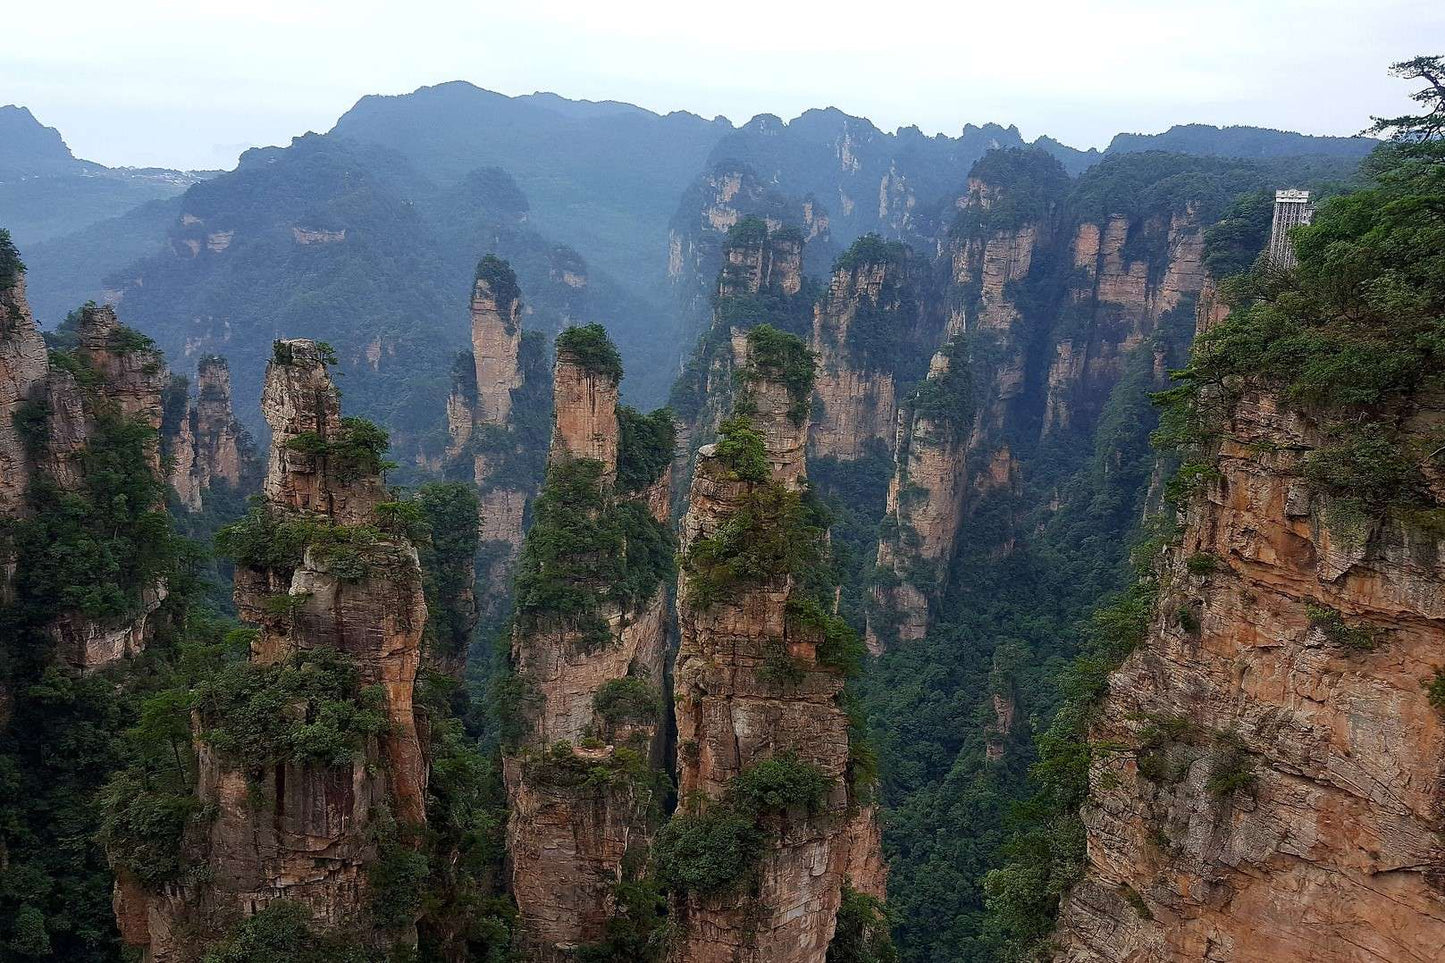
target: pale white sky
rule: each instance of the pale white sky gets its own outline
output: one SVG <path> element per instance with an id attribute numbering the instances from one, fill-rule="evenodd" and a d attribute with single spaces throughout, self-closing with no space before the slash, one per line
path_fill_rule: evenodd
<path id="1" fill-rule="evenodd" d="M 59 128 L 78 156 L 112 164 L 229 168 L 247 146 L 282 143 L 309 129 L 325 130 L 363 94 L 401 92 L 457 78 L 512 95 L 547 89 L 574 98 L 627 100 L 658 111 L 681 109 L 743 121 L 762 111 L 790 118 L 810 106 L 833 106 L 868 117 L 885 130 L 914 123 L 928 133 L 955 133 L 967 122 L 1015 123 L 1029 139 L 1045 132 L 1079 147 L 1103 146 L 1117 130 L 1155 132 L 1175 123 L 1250 124 L 1333 134 L 1355 133 L 1372 114 L 1402 110 L 1407 86 L 1386 76 L 1388 62 L 1445 50 L 1445 4 L 1435 0 L 884 0 L 818 2 L 790 0 L 511 0 L 507 2 L 335 0 L 27 0 L 6 5 L 0 37 L 0 102 L 27 105 L 43 123 Z"/>

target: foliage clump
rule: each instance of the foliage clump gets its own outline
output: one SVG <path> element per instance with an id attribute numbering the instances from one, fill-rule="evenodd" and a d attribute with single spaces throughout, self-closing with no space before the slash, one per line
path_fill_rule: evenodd
<path id="1" fill-rule="evenodd" d="M 623 373 L 621 357 L 602 324 L 593 323 L 588 325 L 567 327 L 556 339 L 557 356 L 579 366 L 595 375 L 610 379 L 615 382 L 621 380 Z"/>
<path id="2" fill-rule="evenodd" d="M 395 466 L 383 458 L 389 446 L 389 437 L 386 431 L 369 420 L 355 417 L 342 417 L 337 438 L 326 438 L 316 432 L 303 432 L 286 440 L 287 450 L 326 460 L 326 468 L 341 482 L 351 482 L 370 476 L 378 475 Z"/>
<path id="3" fill-rule="evenodd" d="M 521 297 L 521 291 L 515 272 L 508 261 L 493 254 L 489 253 L 480 260 L 475 271 L 475 279 L 486 283 L 498 305 L 505 311 Z"/>
<path id="4" fill-rule="evenodd" d="M 909 248 L 901 242 L 886 240 L 876 233 L 869 233 L 857 238 L 848 249 L 836 258 L 832 268 L 834 273 L 852 271 L 865 266 L 900 266 L 905 262 L 909 254 Z"/>
<path id="5" fill-rule="evenodd" d="M 633 723 L 643 723 L 657 720 L 661 711 L 661 701 L 658 690 L 646 679 L 630 676 L 609 680 L 600 687 L 593 699 L 594 709 L 601 718 L 610 724 Z"/>
<path id="6" fill-rule="evenodd" d="M 13 241 L 10 232 L 6 229 L 0 227 L 0 290 L 8 289 L 14 286 L 25 271 L 25 266 Z"/>
<path id="7" fill-rule="evenodd" d="M 370 957 L 358 942 L 341 935 L 324 934 L 313 927 L 311 913 L 303 903 L 287 900 L 274 900 L 260 911 L 236 925 L 226 938 L 203 957 L 202 963 L 370 963 Z"/>
<path id="8" fill-rule="evenodd" d="M 664 407 L 645 415 L 628 406 L 619 406 L 617 410 L 619 433 L 617 464 L 617 487 L 622 492 L 639 492 L 660 479 L 671 464 L 676 448 L 676 427 L 671 409 Z"/>
<path id="9" fill-rule="evenodd" d="M 786 387 L 790 402 L 789 417 L 796 424 L 802 424 L 808 415 L 815 372 L 815 359 L 812 351 L 801 338 L 767 324 L 760 324 L 748 330 L 749 366 L 738 374 L 744 383 L 767 379 L 779 381 Z"/>
<path id="10" fill-rule="evenodd" d="M 884 903 L 875 897 L 857 891 L 845 881 L 836 921 L 835 932 L 827 950 L 826 963 L 897 963 L 899 956 L 891 938 L 889 917 Z"/>
<path id="11" fill-rule="evenodd" d="M 652 599 L 661 584 L 675 577 L 676 538 L 668 527 L 654 520 L 644 505 L 634 501 L 614 503 L 604 491 L 601 462 L 589 459 L 567 459 L 550 468 L 546 484 L 535 505 L 535 518 L 524 545 L 516 583 L 516 611 L 520 617 L 557 619 L 579 631 L 593 644 L 605 644 L 609 634 L 599 612 L 604 599 L 630 611 Z"/>
<path id="12" fill-rule="evenodd" d="M 707 897 L 736 891 L 754 872 L 772 821 L 795 816 L 806 818 L 819 810 L 829 789 L 828 778 L 814 765 L 788 753 L 758 761 L 739 773 L 720 799 L 709 801 L 704 809 L 678 813 L 658 834 L 653 848 L 658 882 L 670 891 Z"/>
<path id="13" fill-rule="evenodd" d="M 1306 609 L 1311 627 L 1319 630 L 1330 643 L 1347 649 L 1361 652 L 1370 651 L 1377 647 L 1378 641 L 1374 633 L 1368 630 L 1347 625 L 1339 612 L 1325 606 L 1309 604 Z"/>
<path id="14" fill-rule="evenodd" d="M 822 564 L 825 521 L 822 506 L 808 493 L 794 491 L 779 485 L 767 484 L 756 486 L 745 495 L 739 508 L 712 534 L 693 542 L 683 562 L 692 603 L 702 609 L 731 597 L 742 586 L 759 584 L 790 575 L 812 573 Z"/>
<path id="15" fill-rule="evenodd" d="M 254 779 L 270 768 L 288 762 L 333 766 L 347 765 L 363 750 L 367 740 L 385 733 L 389 727 L 381 686 L 363 686 L 354 662 L 339 651 L 327 647 L 300 651 L 285 661 L 270 666 L 243 661 L 227 666 L 198 686 L 194 703 L 202 721 L 201 738 L 217 750 L 235 759 Z"/>

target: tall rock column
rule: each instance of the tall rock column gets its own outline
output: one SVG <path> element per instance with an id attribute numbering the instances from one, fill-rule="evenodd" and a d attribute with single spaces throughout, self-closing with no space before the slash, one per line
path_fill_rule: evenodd
<path id="1" fill-rule="evenodd" d="M 883 875 L 874 808 L 856 791 L 847 714 L 840 703 L 853 639 L 813 582 L 813 565 L 826 549 L 826 533 L 811 525 L 802 454 L 806 446 L 811 357 L 800 340 L 763 326 L 749 332 L 739 408 L 746 416 L 725 422 L 719 443 L 701 449 L 682 534 L 684 569 L 678 588 L 680 644 L 675 675 L 681 807 L 659 842 L 658 862 L 672 891 L 679 930 L 672 959 L 689 963 L 705 961 L 824 961 L 846 886 L 881 898 Z M 731 835 L 737 863 L 723 877 L 688 858 L 697 841 L 718 833 Z M 791 786 L 781 804 L 763 802 L 762 786 Z M 742 551 L 755 554 L 746 569 L 735 564 Z"/>
<path id="2" fill-rule="evenodd" d="M 372 869 L 385 847 L 398 846 L 424 828 L 426 770 L 413 711 L 413 693 L 427 613 L 416 549 L 383 509 L 390 497 L 379 476 L 386 435 L 368 423 L 341 417 L 338 393 L 326 370 L 327 354 L 314 341 L 277 341 L 267 372 L 262 404 L 273 442 L 264 488 L 264 502 L 222 542 L 236 561 L 235 597 L 240 617 L 256 626 L 248 663 L 200 694 L 194 716 L 199 759 L 198 798 L 213 819 L 186 839 L 183 860 L 208 870 L 149 894 L 133 879 L 121 878 L 116 905 L 128 943 L 144 947 L 156 963 L 193 959 L 228 926 L 282 899 L 303 903 L 318 931 L 354 935 L 379 946 L 415 942 L 406 926 L 381 932 L 373 921 L 377 908 Z M 240 725 L 273 704 L 285 721 L 278 735 L 262 736 Z M 329 749 L 284 726 L 314 722 L 331 733 Z"/>
<path id="3" fill-rule="evenodd" d="M 191 511 L 201 510 L 207 492 L 218 482 L 236 490 L 256 467 L 254 450 L 245 430 L 235 417 L 232 408 L 229 364 L 218 355 L 207 355 L 198 362 L 195 397 L 184 396 L 176 399 L 177 412 L 172 413 L 168 402 L 163 427 L 163 444 L 171 459 L 170 483 L 183 504 Z M 185 390 L 185 381 L 178 378 L 173 388 L 178 392 Z"/>
<path id="4" fill-rule="evenodd" d="M 571 959 L 580 946 L 602 940 L 617 908 L 617 888 L 643 859 L 659 818 L 665 783 L 660 767 L 668 588 L 674 573 L 675 542 L 665 524 L 674 435 L 665 414 L 650 416 L 650 423 L 663 427 L 651 439 L 623 438 L 618 417 L 641 418 L 617 406 L 621 359 L 600 325 L 566 329 L 557 341 L 555 420 L 548 475 L 519 564 L 511 659 L 516 694 L 516 737 L 503 759 L 511 812 L 507 830 L 512 885 L 526 957 L 539 963 Z"/>
<path id="5" fill-rule="evenodd" d="M 810 342 L 818 361 L 815 391 L 822 410 L 809 438 L 812 456 L 854 461 L 891 442 L 896 414 L 896 368 L 916 327 L 919 305 L 910 277 L 910 254 L 904 246 L 871 235 L 859 239 L 838 261 L 826 295 L 815 308 Z"/>
<path id="6" fill-rule="evenodd" d="M 722 266 L 715 281 L 712 320 L 672 392 L 670 405 L 683 422 L 684 441 L 681 454 L 690 459 L 696 449 L 714 437 L 719 423 L 732 410 L 736 372 L 742 366 L 741 341 L 748 329 L 761 323 L 802 334 L 812 322 L 811 296 L 803 290 L 802 264 L 804 240 L 801 232 L 788 228 L 773 228 L 763 218 L 747 217 L 731 225 L 722 248 Z"/>
<path id="7" fill-rule="evenodd" d="M 521 294 L 514 271 L 506 261 L 489 254 L 478 264 L 471 303 L 471 354 L 459 358 L 447 407 L 451 440 L 448 455 L 453 465 L 469 473 L 478 488 L 482 554 L 489 559 L 480 606 L 495 615 L 522 544 L 522 526 L 526 505 L 540 481 L 541 463 L 524 450 L 534 439 L 520 437 L 518 422 L 528 419 L 525 413 L 514 414 L 514 395 L 526 386 Z"/>
<path id="8" fill-rule="evenodd" d="M 31 461 L 23 434 L 16 423 L 16 417 L 46 377 L 48 370 L 46 346 L 33 318 L 25 294 L 25 275 L 17 253 L 6 235 L 0 235 L 0 514 L 17 514 L 22 510 Z"/>
<path id="9" fill-rule="evenodd" d="M 515 275 L 508 262 L 489 254 L 478 265 L 471 304 L 472 334 L 477 394 L 476 420 L 483 424 L 506 425 L 511 412 L 513 391 L 521 386 L 520 360 L 522 301 Z"/>
<path id="10" fill-rule="evenodd" d="M 871 601 L 867 608 L 867 645 L 875 655 L 894 643 L 921 639 L 930 626 L 930 607 L 946 583 L 949 565 L 960 534 L 969 486 L 969 445 L 974 427 L 974 403 L 967 357 L 957 339 L 933 359 L 929 376 L 900 412 L 894 449 L 895 470 L 889 484 L 884 520 L 880 534 Z"/>

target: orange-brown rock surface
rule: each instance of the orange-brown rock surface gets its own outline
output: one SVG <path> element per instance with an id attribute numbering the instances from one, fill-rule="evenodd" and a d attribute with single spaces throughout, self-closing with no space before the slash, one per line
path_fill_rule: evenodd
<path id="1" fill-rule="evenodd" d="M 1047 433 L 1057 431 L 1080 419 L 1092 424 L 1099 402 L 1122 373 L 1125 356 L 1157 331 L 1162 318 L 1201 294 L 1207 278 L 1203 263 L 1204 228 L 1193 204 L 1179 213 L 1137 219 L 1115 214 L 1101 224 L 1086 222 L 1077 225 L 1072 246 L 1073 262 L 1078 278 L 1071 287 L 1069 313 L 1088 322 L 1076 332 L 1068 332 L 1057 341 L 1047 378 L 1047 398 L 1043 429 Z M 1142 260 L 1130 256 L 1130 249 L 1160 252 Z"/>
<path id="2" fill-rule="evenodd" d="M 331 931 L 365 928 L 369 912 L 367 867 L 376 857 L 378 819 L 407 827 L 423 827 L 426 768 L 413 715 L 413 693 L 427 613 L 415 548 L 401 535 L 382 535 L 355 547 L 360 565 L 311 543 L 294 569 L 237 565 L 235 595 L 239 615 L 259 628 L 251 647 L 252 664 L 271 665 L 306 650 L 335 649 L 353 660 L 362 686 L 378 687 L 388 726 L 352 762 L 340 766 L 283 759 L 254 774 L 198 736 L 200 801 L 215 814 L 198 837 L 188 837 L 186 860 L 208 870 L 146 897 L 145 928 L 139 928 L 134 881 L 117 884 L 117 916 L 130 922 L 125 937 L 159 963 L 197 958 L 200 948 L 228 925 L 284 898 L 307 906 L 314 926 Z M 280 341 L 267 371 L 262 407 L 274 441 L 264 487 L 266 507 L 280 519 L 303 520 L 315 526 L 375 526 L 374 508 L 390 496 L 375 473 L 342 464 L 330 450 L 289 444 L 298 439 L 333 443 L 344 436 L 338 393 L 327 372 L 323 351 L 311 340 Z M 208 721 L 196 719 L 201 733 Z"/>
<path id="3" fill-rule="evenodd" d="M 1268 393 L 1248 392 L 1230 409 L 1217 465 L 1219 473 L 1188 501 L 1182 543 L 1167 553 L 1160 600 L 1146 641 L 1114 675 L 1090 741 L 1119 748 L 1100 754 L 1090 773 L 1091 796 L 1083 814 L 1088 834 L 1088 874 L 1066 901 L 1056 939 L 1061 960 L 1291 960 L 1414 963 L 1438 959 L 1445 940 L 1441 807 L 1445 722 L 1425 690 L 1445 661 L 1445 554 L 1437 532 L 1402 519 L 1354 525 L 1301 477 L 1303 458 L 1326 439 L 1308 416 L 1281 408 Z M 1445 406 L 1434 398 L 1406 422 L 1411 435 L 1427 438 L 1445 419 Z M 1342 630 L 1371 641 L 1354 648 L 1342 643 Z M 1438 472 L 1429 480 L 1437 503 L 1445 490 Z"/>
<path id="4" fill-rule="evenodd" d="M 883 338 L 894 341 L 906 340 L 915 322 L 917 303 L 908 277 L 909 267 L 905 260 L 878 259 L 842 266 L 835 272 L 827 292 L 815 309 L 810 343 L 818 359 L 814 390 L 822 408 L 809 436 L 811 455 L 855 462 L 879 445 L 886 446 L 892 438 L 896 413 L 894 373 L 881 359 L 873 357 L 858 343 Z"/>
<path id="5" fill-rule="evenodd" d="M 512 630 L 511 666 L 527 694 L 522 737 L 503 759 L 510 809 L 507 831 L 511 890 L 517 903 L 522 944 L 527 959 L 545 963 L 568 960 L 577 946 L 602 939 L 616 908 L 616 887 L 624 879 L 624 857 L 645 852 L 660 814 L 661 708 L 668 626 L 667 587 L 659 583 L 648 598 L 629 604 L 616 601 L 605 586 L 569 576 L 575 589 L 593 595 L 597 625 L 584 624 L 566 614 L 533 607 L 526 598 Z M 567 346 L 565 338 L 559 340 L 554 393 L 556 413 L 549 462 L 555 468 L 590 466 L 600 490 L 593 515 L 615 513 L 620 502 L 636 501 L 658 520 L 667 518 L 669 471 L 639 494 L 616 491 L 619 439 L 617 374 L 587 366 Z M 625 682 L 653 692 L 657 707 L 642 717 L 610 718 L 599 707 L 598 696 L 610 684 Z M 554 526 L 571 526 L 596 519 L 546 517 L 536 523 L 552 538 Z"/>
<path id="6" fill-rule="evenodd" d="M 679 932 L 670 957 L 679 963 L 786 963 L 825 960 L 844 884 L 881 897 L 885 880 L 874 809 L 852 795 L 848 779 L 849 751 L 848 720 L 838 701 L 845 681 L 841 673 L 817 660 L 818 635 L 788 618 L 789 599 L 796 587 L 789 575 L 738 588 L 724 598 L 699 600 L 685 574 L 678 588 L 679 649 L 675 677 L 680 796 L 691 806 L 712 806 L 747 767 L 785 753 L 818 769 L 828 783 L 826 798 L 817 812 L 804 816 L 793 814 L 770 828 L 756 872 L 756 892 L 745 898 L 688 894 L 675 901 Z M 801 457 L 809 432 L 783 382 L 757 370 L 749 355 L 744 377 L 746 408 L 765 441 L 770 484 L 797 491 L 805 484 Z M 700 452 L 682 533 L 683 552 L 731 523 L 760 483 L 739 479 L 709 445 Z M 795 684 L 779 684 L 762 668 L 783 652 L 797 671 Z"/>
<path id="7" fill-rule="evenodd" d="M 488 255 L 479 265 L 471 305 L 472 356 L 459 358 L 447 407 L 450 441 L 447 458 L 470 474 L 479 491 L 480 540 L 487 562 L 479 594 L 481 607 L 495 615 L 502 603 L 522 541 L 525 509 L 535 490 L 529 481 L 506 469 L 516 445 L 513 417 L 514 393 L 525 385 L 521 358 L 524 308 L 514 272 L 506 262 Z"/>

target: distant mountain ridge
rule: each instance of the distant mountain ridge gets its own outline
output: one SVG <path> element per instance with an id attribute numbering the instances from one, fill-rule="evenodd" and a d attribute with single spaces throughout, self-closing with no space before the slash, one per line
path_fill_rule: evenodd
<path id="1" fill-rule="evenodd" d="M 24 246 L 86 228 L 104 219 L 119 216 L 147 202 L 176 196 L 215 172 L 180 171 L 157 168 L 110 168 L 95 162 L 76 158 L 57 129 L 43 125 L 28 108 L 12 105 L 0 106 L 0 224 L 10 230 L 17 243 Z"/>
<path id="2" fill-rule="evenodd" d="M 1220 127 L 1198 123 L 1175 125 L 1160 134 L 1121 133 L 1116 135 L 1104 153 L 1114 154 L 1147 150 L 1159 150 L 1208 156 L 1247 159 L 1313 155 L 1358 159 L 1365 157 L 1379 142 L 1369 137 L 1309 135 L 1295 132 L 1248 126 Z"/>
<path id="3" fill-rule="evenodd" d="M 627 363 L 629 400 L 646 405 L 662 399 L 707 310 L 707 283 L 716 275 L 716 243 L 739 216 L 773 210 L 788 221 L 812 220 L 804 268 L 814 273 L 855 238 L 871 231 L 899 240 L 931 235 L 947 219 L 974 163 L 992 149 L 1033 146 L 1052 155 L 1074 177 L 1113 154 L 1164 148 L 1209 156 L 1278 157 L 1291 152 L 1360 157 L 1374 142 L 1359 138 L 1315 138 L 1285 132 L 1186 125 L 1155 135 L 1119 135 L 1106 151 L 1080 151 L 1044 135 L 1029 144 L 1014 126 L 969 124 L 953 137 L 904 126 L 891 133 L 833 107 L 805 111 L 791 121 L 762 113 L 741 126 L 679 110 L 665 115 L 623 102 L 572 100 L 548 91 L 512 97 L 457 80 L 400 95 L 363 97 L 326 133 L 247 152 L 237 169 L 206 180 L 197 172 L 115 170 L 75 158 L 58 131 L 44 126 L 24 107 L 0 109 L 0 223 L 10 228 L 31 265 L 31 290 L 37 316 L 52 324 L 82 300 L 123 295 L 122 313 L 176 354 L 224 341 L 267 345 L 274 325 L 311 324 L 361 358 L 375 339 L 395 338 L 399 362 L 371 361 L 375 382 L 393 393 L 370 410 L 409 438 L 421 438 L 442 384 L 407 379 L 423 361 L 460 346 L 470 265 L 490 250 L 526 261 L 517 270 L 545 328 L 568 320 L 607 323 Z M 362 272 L 349 289 L 376 311 L 342 312 L 346 280 L 319 273 L 327 269 Z M 326 178 L 328 197 L 310 195 L 322 162 L 349 173 L 349 186 Z M 348 232 L 345 243 L 295 241 L 291 229 L 307 232 Z M 241 405 L 257 380 L 238 357 L 237 384 Z M 416 343 L 415 331 L 454 331 L 441 342 Z M 563 275 L 588 278 L 586 291 L 558 288 Z"/>

